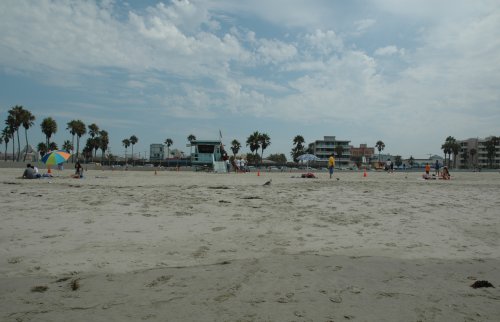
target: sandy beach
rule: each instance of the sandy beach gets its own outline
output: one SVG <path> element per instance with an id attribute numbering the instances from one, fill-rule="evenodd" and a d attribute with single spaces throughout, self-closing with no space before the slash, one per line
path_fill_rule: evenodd
<path id="1" fill-rule="evenodd" d="M 23 169 L 0 169 L 0 321 L 472 321 L 500 321 L 500 173 L 452 172 L 452 181 L 422 180 L 419 173 L 397 173 L 369 172 L 365 179 L 362 172 L 338 172 L 331 181 L 326 173 L 318 173 L 318 179 L 298 179 L 299 173 L 226 174 L 162 171 L 87 171 L 84 179 L 70 179 L 71 170 L 55 171 L 56 177 L 36 180 L 17 180 Z M 496 288 L 473 288 L 469 286 L 478 280 L 489 280 Z M 271 178 L 271 185 L 263 186 Z"/>

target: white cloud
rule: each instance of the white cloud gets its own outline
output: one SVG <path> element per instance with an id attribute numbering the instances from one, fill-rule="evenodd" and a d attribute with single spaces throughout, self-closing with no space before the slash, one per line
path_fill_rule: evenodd
<path id="1" fill-rule="evenodd" d="M 273 40 L 262 39 L 259 44 L 257 51 L 261 57 L 263 62 L 267 62 L 278 63 L 286 61 L 294 57 L 297 53 L 295 46 L 291 44 L 287 44 L 281 41 Z"/>
<path id="2" fill-rule="evenodd" d="M 405 53 L 405 51 L 403 48 L 399 49 L 398 50 L 397 46 L 391 45 L 389 46 L 378 48 L 375 50 L 374 55 L 379 56 L 389 56 L 397 54 L 402 55 L 406 54 Z"/>
<path id="3" fill-rule="evenodd" d="M 376 23 L 376 20 L 374 19 L 363 19 L 361 20 L 355 21 L 354 24 L 356 28 L 356 33 L 359 34 L 363 33 L 364 32 Z"/>

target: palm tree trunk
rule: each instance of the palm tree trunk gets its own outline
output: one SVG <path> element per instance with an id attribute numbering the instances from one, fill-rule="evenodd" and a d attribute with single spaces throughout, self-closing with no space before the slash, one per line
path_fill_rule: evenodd
<path id="1" fill-rule="evenodd" d="M 19 133 L 19 129 L 15 132 L 17 132 L 18 148 L 18 151 L 16 160 L 19 161 L 20 159 L 20 144 Z"/>
<path id="2" fill-rule="evenodd" d="M 25 127 L 25 131 L 26 145 L 26 149 L 23 161 L 24 163 L 26 160 L 26 159 L 28 151 L 28 141 L 27 130 Z"/>
<path id="3" fill-rule="evenodd" d="M 72 137 L 72 147 L 74 150 L 74 142 L 75 134 L 73 134 Z M 71 157 L 72 163 L 74 163 L 74 154 L 73 152 Z"/>
<path id="4" fill-rule="evenodd" d="M 15 157 L 14 159 L 15 153 L 15 138 L 13 134 L 12 137 L 12 146 L 13 144 L 12 149 L 13 150 L 12 157 L 12 161 L 15 162 Z"/>
<path id="5" fill-rule="evenodd" d="M 77 136 L 77 149 L 76 149 L 77 154 L 76 158 L 78 162 L 79 159 L 79 142 L 80 138 L 81 137 Z"/>

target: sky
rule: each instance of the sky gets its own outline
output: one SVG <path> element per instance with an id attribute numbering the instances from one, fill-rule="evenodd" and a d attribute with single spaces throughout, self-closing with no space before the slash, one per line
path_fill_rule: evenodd
<path id="1" fill-rule="evenodd" d="M 65 126 L 70 120 L 79 119 L 88 125 L 94 123 L 109 133 L 111 154 L 124 155 L 123 139 L 135 135 L 139 138 L 133 152 L 149 155 L 149 145 L 172 139 L 174 148 L 189 152 L 186 139 L 191 133 L 199 139 L 218 139 L 220 130 L 226 146 L 235 138 L 244 146 L 240 152 L 250 152 L 245 145 L 247 137 L 255 131 L 269 134 L 272 143 L 263 154 L 283 153 L 290 159 L 293 137 L 301 134 L 307 143 L 329 136 L 351 141 L 351 145 L 367 144 L 372 147 L 380 139 L 386 144 L 383 153 L 419 158 L 434 154 L 442 155 L 441 146 L 448 136 L 463 139 L 500 134 L 500 0 L 416 0 L 412 1 L 388 0 L 207 0 L 139 1 L 1 0 L 0 5 L 0 116 L 4 121 L 11 106 L 22 105 L 36 116 L 35 126 L 27 134 L 34 145 L 45 140 L 39 126 L 44 117 L 54 117 L 59 128 L 53 139 L 59 146 L 71 137 Z"/>

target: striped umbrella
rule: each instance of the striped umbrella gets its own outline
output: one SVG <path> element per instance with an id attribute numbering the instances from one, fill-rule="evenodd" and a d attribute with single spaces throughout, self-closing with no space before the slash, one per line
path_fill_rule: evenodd
<path id="1" fill-rule="evenodd" d="M 59 150 L 55 151 L 53 151 L 46 154 L 42 157 L 41 161 L 47 165 L 57 165 L 64 162 L 65 161 L 70 157 L 70 154 L 65 151 Z"/>

